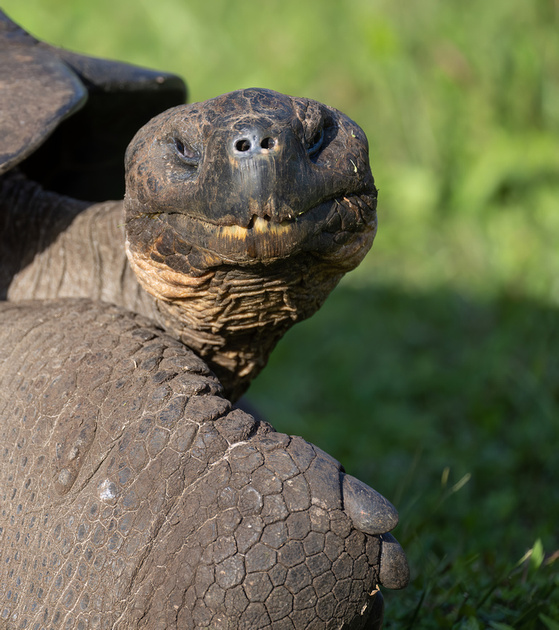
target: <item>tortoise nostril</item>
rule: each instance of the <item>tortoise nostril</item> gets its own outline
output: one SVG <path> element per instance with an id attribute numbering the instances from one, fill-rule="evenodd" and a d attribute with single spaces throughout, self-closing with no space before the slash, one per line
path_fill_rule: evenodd
<path id="1" fill-rule="evenodd" d="M 235 152 L 249 154 L 258 154 L 262 149 L 264 152 L 272 150 L 277 146 L 277 139 L 269 136 L 263 137 L 258 133 L 252 133 L 251 133 L 234 141 L 233 147 Z"/>
<path id="2" fill-rule="evenodd" d="M 239 139 L 235 144 L 235 147 L 237 151 L 244 152 L 248 151 L 251 149 L 251 145 L 250 141 L 246 138 L 241 138 L 243 139 Z"/>
<path id="3" fill-rule="evenodd" d="M 267 137 L 262 140 L 260 144 L 261 148 L 269 150 L 273 148 L 274 147 L 276 143 L 275 139 L 270 137 Z"/>

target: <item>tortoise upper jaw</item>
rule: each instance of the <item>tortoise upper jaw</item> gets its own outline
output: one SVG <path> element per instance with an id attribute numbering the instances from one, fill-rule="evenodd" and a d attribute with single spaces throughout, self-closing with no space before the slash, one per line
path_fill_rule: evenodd
<path id="1" fill-rule="evenodd" d="M 355 178 L 352 182 L 346 177 L 328 177 L 323 169 L 313 164 L 305 154 L 301 145 L 289 151 L 287 159 L 282 154 L 281 149 L 275 154 L 258 152 L 253 156 L 230 159 L 218 169 L 221 177 L 216 178 L 216 170 L 202 168 L 198 180 L 198 190 L 178 201 L 171 211 L 184 214 L 216 226 L 237 226 L 250 229 L 257 225 L 256 220 L 262 219 L 261 225 L 263 229 L 265 223 L 276 228 L 297 222 L 318 207 L 340 201 L 345 197 L 368 195 L 376 192 L 372 178 Z M 214 190 L 211 196 L 206 195 L 208 190 Z M 324 217 L 319 214 L 315 217 L 319 220 Z M 208 160 L 208 164 L 215 164 L 214 160 Z"/>
<path id="2" fill-rule="evenodd" d="M 279 129 L 261 124 L 238 130 L 234 129 L 214 134 L 207 147 L 207 151 L 197 177 L 197 191 L 189 197 L 184 209 L 185 213 L 216 225 L 237 225 L 244 228 L 250 228 L 258 217 L 277 226 L 295 219 L 331 196 L 331 191 L 321 183 L 327 178 L 321 177 L 307 155 L 306 149 L 291 127 Z M 208 196 L 208 190 L 214 191 Z"/>

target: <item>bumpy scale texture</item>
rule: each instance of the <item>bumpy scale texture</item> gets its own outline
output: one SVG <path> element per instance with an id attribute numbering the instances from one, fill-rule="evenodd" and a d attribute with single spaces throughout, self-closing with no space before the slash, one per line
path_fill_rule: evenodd
<path id="1" fill-rule="evenodd" d="M 0 305 L 0 593 L 0 628 L 42 630 L 219 628 L 362 628 L 362 612 L 372 605 L 379 574 L 382 538 L 357 531 L 342 506 L 342 478 L 339 463 L 301 438 L 284 435 L 235 408 L 221 396 L 219 383 L 200 359 L 142 318 L 101 303 L 62 301 Z"/>

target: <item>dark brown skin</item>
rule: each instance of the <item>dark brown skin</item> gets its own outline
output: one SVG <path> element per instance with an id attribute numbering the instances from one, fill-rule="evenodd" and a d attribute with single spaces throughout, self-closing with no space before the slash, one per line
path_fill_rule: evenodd
<path id="1" fill-rule="evenodd" d="M 0 628 L 51 628 L 132 630 L 243 629 L 379 629 L 382 619 L 382 600 L 377 583 L 398 589 L 408 581 L 407 565 L 401 548 L 387 532 L 397 523 L 396 511 L 384 498 L 342 470 L 338 462 L 301 438 L 283 435 L 232 406 L 222 395 L 220 384 L 199 357 L 141 317 L 100 302 L 63 300 L 54 302 L 0 303 L 0 579 Z"/>
<path id="2" fill-rule="evenodd" d="M 8 242 L 22 251 L 8 253 L 3 267 L 10 300 L 31 297 L 85 296 L 112 301 L 152 317 L 205 359 L 221 380 L 230 399 L 236 400 L 266 363 L 271 350 L 290 326 L 316 312 L 343 274 L 357 265 L 371 246 L 376 229 L 376 190 L 369 166 L 367 141 L 361 129 L 343 114 L 314 101 L 289 97 L 267 90 L 243 90 L 205 102 L 174 108 L 151 121 L 134 137 L 127 154 L 127 189 L 125 201 L 126 249 L 140 284 L 155 300 L 141 298 L 122 258 L 120 209 L 116 203 L 96 205 L 83 212 L 84 205 L 65 199 L 51 219 L 53 202 L 32 191 L 25 203 L 27 217 L 34 203 L 37 207 L 34 227 L 40 222 L 39 235 L 22 245 L 19 227 Z M 3 194 L 5 230 L 14 229 L 14 215 L 19 214 L 23 187 L 19 183 Z M 63 214 L 78 216 L 53 249 L 40 242 L 49 231 L 56 236 L 60 230 L 54 223 Z M 29 265 L 32 252 L 43 249 L 48 262 L 37 258 Z M 91 230 L 95 232 L 96 251 L 91 252 Z M 22 270 L 12 282 L 14 267 Z"/>
<path id="3" fill-rule="evenodd" d="M 149 313 L 150 307 L 155 311 L 154 300 L 140 287 L 126 257 L 123 212 L 122 202 L 110 202 L 95 204 L 79 201 L 43 190 L 40 186 L 17 173 L 12 172 L 0 178 L 0 233 L 2 237 L 0 251 L 0 297 L 14 301 L 55 297 L 86 297 L 122 305 L 135 312 Z"/>

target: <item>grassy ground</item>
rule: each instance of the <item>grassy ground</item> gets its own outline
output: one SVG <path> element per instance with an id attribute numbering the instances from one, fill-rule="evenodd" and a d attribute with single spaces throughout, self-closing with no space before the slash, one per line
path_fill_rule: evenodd
<path id="1" fill-rule="evenodd" d="M 402 518 L 396 534 L 407 550 L 414 579 L 407 591 L 387 594 L 387 628 L 559 629 L 559 247 L 559 6 L 556 0 L 475 0 L 465 3 L 426 0 L 404 6 L 384 0 L 292 0 L 187 2 L 183 0 L 96 0 L 3 0 L 3 8 L 38 36 L 73 49 L 174 71 L 188 79 L 192 100 L 201 100 L 236 88 L 256 85 L 316 98 L 342 109 L 362 125 L 370 138 L 372 166 L 380 189 L 379 234 L 371 255 L 336 291 L 319 314 L 290 332 L 251 391 L 253 399 L 278 429 L 303 435 L 340 459 L 349 471 L 372 485 L 396 503 Z"/>

